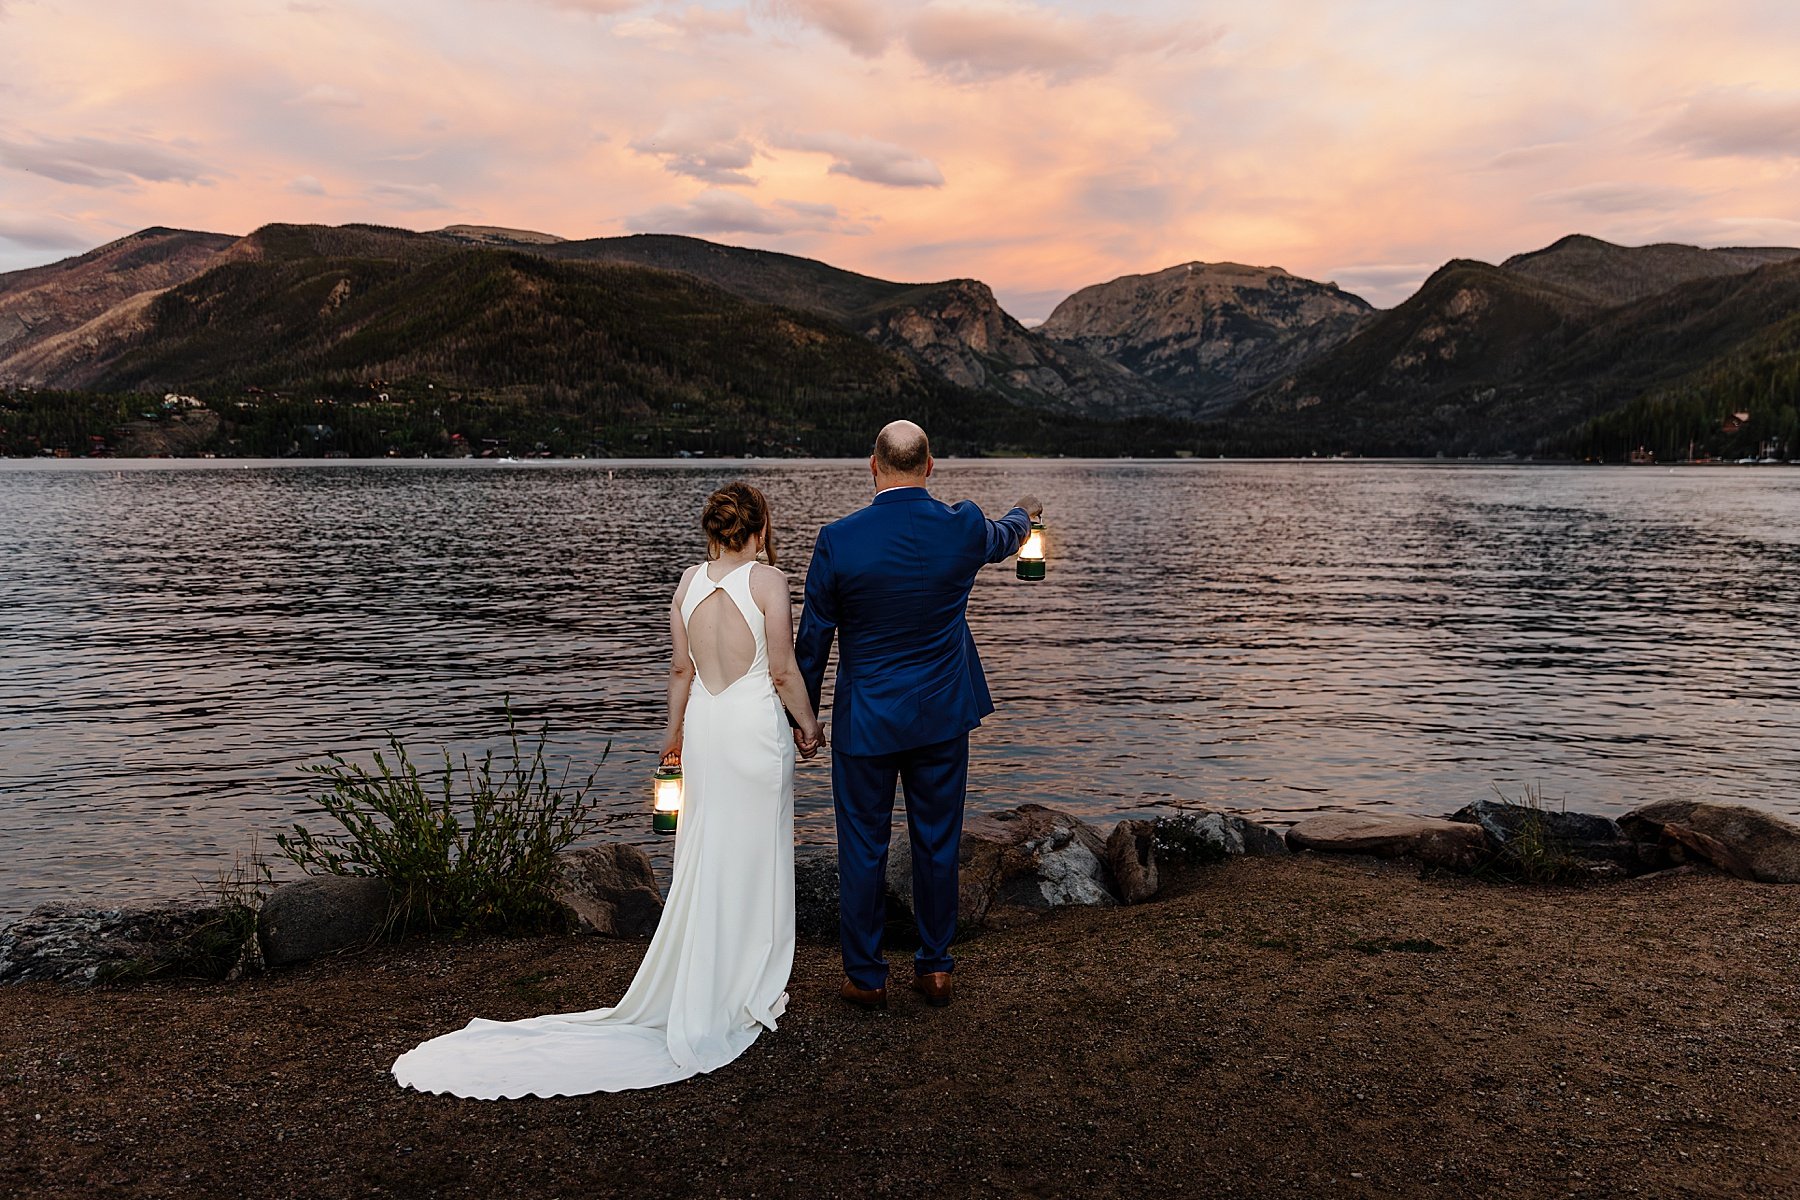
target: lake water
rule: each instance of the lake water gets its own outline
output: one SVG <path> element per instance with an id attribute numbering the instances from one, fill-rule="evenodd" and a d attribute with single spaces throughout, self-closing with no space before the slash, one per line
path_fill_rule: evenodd
<path id="1" fill-rule="evenodd" d="M 934 491 L 999 512 L 1027 490 L 1045 499 L 1053 554 L 1047 582 L 1019 583 L 1008 565 L 984 573 L 969 614 L 1000 710 L 974 738 L 974 808 L 1047 801 L 1105 822 L 1130 811 L 1209 803 L 1285 820 L 1327 809 L 1445 812 L 1479 796 L 1536 785 L 1571 808 L 1615 813 L 1650 799 L 1699 797 L 1800 814 L 1800 469 L 1588 468 L 1406 464 L 981 460 L 941 463 Z M 649 844 L 646 783 L 663 717 L 667 596 L 683 568 L 702 557 L 696 512 L 711 487 L 741 475 L 769 493 L 796 593 L 816 526 L 867 501 L 866 469 L 860 463 L 0 463 L 0 917 L 50 899 L 128 900 L 181 893 L 308 812 L 311 781 L 298 768 L 332 751 L 364 756 L 391 730 L 418 748 L 492 746 L 506 695 L 584 775 L 598 764 L 610 835 Z M 832 838 L 827 764 L 801 766 L 797 801 L 803 841 Z"/>

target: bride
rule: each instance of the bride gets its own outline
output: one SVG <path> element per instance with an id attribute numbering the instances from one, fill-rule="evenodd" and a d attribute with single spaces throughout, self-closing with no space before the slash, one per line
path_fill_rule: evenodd
<path id="1" fill-rule="evenodd" d="M 733 1061 L 784 1013 L 794 951 L 793 776 L 796 744 L 808 758 L 817 752 L 822 733 L 795 662 L 787 577 L 773 566 L 777 560 L 767 501 L 757 488 L 737 481 L 711 494 L 702 513 L 709 559 L 685 572 L 669 609 L 673 649 L 663 761 L 683 766 L 684 798 L 668 901 L 647 954 L 618 1007 L 505 1022 L 476 1019 L 463 1029 L 426 1042 L 398 1059 L 391 1070 L 398 1083 L 425 1091 L 483 1099 L 570 1095 L 658 1086 L 717 1069 Z M 791 736 L 783 707 L 796 724 Z"/>

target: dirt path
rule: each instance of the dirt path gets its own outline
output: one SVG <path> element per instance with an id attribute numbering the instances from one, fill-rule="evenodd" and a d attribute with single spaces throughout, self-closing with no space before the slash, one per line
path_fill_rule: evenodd
<path id="1" fill-rule="evenodd" d="M 838 969 L 830 948 L 802 945 L 784 1025 L 722 1073 L 652 1093 L 486 1104 L 401 1092 L 384 1073 L 397 1053 L 474 1015 L 505 1018 L 597 1006 L 619 995 L 643 945 L 567 939 L 398 947 L 237 985 L 162 985 L 86 994 L 36 984 L 0 990 L 0 1195 L 24 1197 L 804 1195 L 1795 1196 L 1800 1183 L 1800 891 L 1695 875 L 1569 891 L 1420 878 L 1403 867 L 1303 857 L 1237 861 L 1191 874 L 1169 896 L 1137 909 L 1062 913 L 1029 927 L 987 934 L 961 947 L 959 1003 L 941 1012 L 900 998 L 886 1015 L 850 1011 L 831 997 Z"/>

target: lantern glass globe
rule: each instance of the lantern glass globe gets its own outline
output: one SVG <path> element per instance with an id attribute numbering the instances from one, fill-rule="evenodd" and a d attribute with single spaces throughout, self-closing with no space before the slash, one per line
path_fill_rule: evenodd
<path id="1" fill-rule="evenodd" d="M 1037 581 L 1044 579 L 1046 571 L 1045 562 L 1046 555 L 1044 534 L 1045 526 L 1040 522 L 1034 521 L 1028 536 L 1018 553 L 1016 573 L 1020 580 Z"/>
<path id="2" fill-rule="evenodd" d="M 683 787 L 681 771 L 678 766 L 665 766 L 657 768 L 653 780 L 653 828 L 655 832 L 669 834 L 676 832 L 683 801 Z"/>

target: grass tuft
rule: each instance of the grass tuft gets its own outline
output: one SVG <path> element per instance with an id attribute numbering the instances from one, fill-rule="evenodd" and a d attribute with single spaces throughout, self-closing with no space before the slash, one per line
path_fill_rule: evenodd
<path id="1" fill-rule="evenodd" d="M 1550 811 L 1540 786 L 1527 785 L 1517 799 L 1510 797 L 1495 784 L 1495 792 L 1508 814 L 1511 835 L 1483 868 L 1483 872 L 1506 880 L 1533 883 L 1561 883 L 1585 879 L 1589 874 L 1582 863 L 1552 831 L 1547 817 Z"/>
<path id="2" fill-rule="evenodd" d="M 123 987 L 161 978 L 231 979 L 262 967 L 256 923 L 262 902 L 273 886 L 270 868 L 253 836 L 248 852 L 237 853 L 232 867 L 222 871 L 203 889 L 211 901 L 206 918 L 172 942 L 148 954 L 102 962 L 96 969 L 94 980 L 97 985 Z"/>

